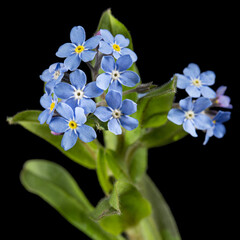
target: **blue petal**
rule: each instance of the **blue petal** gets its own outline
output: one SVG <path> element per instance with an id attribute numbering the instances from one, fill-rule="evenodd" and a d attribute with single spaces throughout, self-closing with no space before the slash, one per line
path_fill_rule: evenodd
<path id="1" fill-rule="evenodd" d="M 179 103 L 180 107 L 185 111 L 188 111 L 193 109 L 192 97 L 191 99 L 191 97 L 187 97 L 187 98 L 180 100 Z"/>
<path id="2" fill-rule="evenodd" d="M 124 86 L 133 87 L 134 87 L 138 82 L 139 84 L 140 78 L 137 73 L 136 73 L 132 71 L 126 71 L 122 73 L 121 72 L 119 80 Z"/>
<path id="3" fill-rule="evenodd" d="M 116 91 L 118 91 L 116 92 L 122 93 L 122 87 L 121 83 L 117 80 L 113 80 L 110 84 L 109 89 L 109 91 L 113 91 L 111 90 Z"/>
<path id="4" fill-rule="evenodd" d="M 188 120 L 184 121 L 183 125 L 183 129 L 194 137 L 197 137 L 198 136 L 196 132 L 195 128 L 191 120 Z"/>
<path id="5" fill-rule="evenodd" d="M 137 128 L 138 124 L 138 120 L 134 118 L 128 116 L 122 115 L 120 119 L 119 119 L 122 126 L 124 128 L 130 131 L 136 128 Z"/>
<path id="6" fill-rule="evenodd" d="M 177 87 L 181 89 L 185 89 L 186 88 L 191 84 L 191 80 L 187 77 L 181 74 L 175 74 L 177 77 Z"/>
<path id="7" fill-rule="evenodd" d="M 67 68 L 72 71 L 76 69 L 77 69 L 80 64 L 81 60 L 79 56 L 80 55 L 75 53 L 67 57 L 64 61 L 64 63 Z"/>
<path id="8" fill-rule="evenodd" d="M 73 52 L 74 54 L 75 46 L 71 43 L 66 43 L 61 46 L 59 48 L 56 54 L 57 57 L 64 58 L 70 56 Z"/>
<path id="9" fill-rule="evenodd" d="M 70 120 L 74 119 L 74 113 L 72 109 L 68 104 L 61 102 L 59 103 L 58 104 L 56 108 L 56 110 L 60 115 L 68 120 Z"/>
<path id="10" fill-rule="evenodd" d="M 96 82 L 92 82 L 88 83 L 84 89 L 84 95 L 89 98 L 94 98 L 100 96 L 103 92 L 103 90 L 99 88 L 96 84 Z"/>
<path id="11" fill-rule="evenodd" d="M 193 120 L 194 124 L 197 129 L 204 130 L 211 128 L 213 125 L 213 123 L 211 119 L 206 115 L 202 114 L 198 114 L 198 116 L 197 114 Z"/>
<path id="12" fill-rule="evenodd" d="M 76 143 L 78 137 L 77 133 L 73 130 L 70 129 L 66 131 L 63 136 L 61 143 L 61 145 L 64 149 L 66 151 L 73 147 Z"/>
<path id="13" fill-rule="evenodd" d="M 112 116 L 112 112 L 108 107 L 104 107 L 103 106 L 99 107 L 95 110 L 94 115 L 98 118 L 103 122 L 105 122 L 109 120 Z"/>
<path id="14" fill-rule="evenodd" d="M 226 129 L 224 125 L 220 123 L 216 123 L 215 125 L 214 132 L 214 136 L 218 138 L 222 138 L 225 134 L 226 133 Z"/>
<path id="15" fill-rule="evenodd" d="M 81 89 L 85 86 L 86 82 L 86 74 L 81 70 L 78 69 L 76 70 L 69 75 L 71 84 L 77 89 Z"/>
<path id="16" fill-rule="evenodd" d="M 91 127 L 87 125 L 82 125 L 84 126 L 80 126 L 77 128 L 78 136 L 82 141 L 88 143 L 86 142 L 90 142 L 94 140 L 97 136 L 95 130 Z"/>
<path id="17" fill-rule="evenodd" d="M 115 70 L 115 61 L 113 57 L 111 56 L 104 56 L 102 59 L 101 63 L 101 67 L 103 70 L 104 71 L 110 73 L 114 70 Z"/>
<path id="18" fill-rule="evenodd" d="M 73 96 L 74 96 L 74 90 L 73 86 L 70 85 L 70 84 L 63 82 L 58 83 L 54 88 L 54 91 L 58 98 L 67 99 Z"/>
<path id="19" fill-rule="evenodd" d="M 46 83 L 45 88 L 45 90 L 49 96 L 50 95 L 53 93 L 54 89 L 55 85 L 56 87 L 57 81 L 55 80 L 50 80 L 50 81 Z"/>
<path id="20" fill-rule="evenodd" d="M 75 120 L 77 124 L 83 125 L 86 121 L 87 119 L 84 113 L 84 109 L 80 107 L 76 107 L 75 110 Z"/>
<path id="21" fill-rule="evenodd" d="M 54 111 L 49 111 L 49 114 L 47 119 L 46 122 L 48 125 L 51 121 L 54 113 Z"/>
<path id="22" fill-rule="evenodd" d="M 108 130 L 115 134 L 115 135 L 119 135 L 122 134 L 122 130 L 120 125 L 117 119 L 113 118 L 108 122 Z"/>
<path id="23" fill-rule="evenodd" d="M 40 75 L 40 79 L 45 82 L 47 82 L 51 80 L 52 80 L 52 73 L 49 72 L 49 69 L 45 69 L 47 70 L 44 70 L 42 74 Z"/>
<path id="24" fill-rule="evenodd" d="M 76 44 L 77 45 L 82 45 L 84 42 L 86 38 L 86 36 L 84 28 L 80 26 L 75 26 L 77 27 L 73 27 L 70 33 L 70 36 L 71 42 Z"/>
<path id="25" fill-rule="evenodd" d="M 67 120 L 61 117 L 54 117 L 50 123 L 49 122 L 49 127 L 51 131 L 53 131 L 57 133 L 62 133 L 64 132 L 69 128 L 68 123 L 69 122 L 65 121 Z"/>
<path id="26" fill-rule="evenodd" d="M 84 109 L 84 113 L 86 114 L 94 112 L 96 108 L 96 104 L 92 99 L 86 98 L 82 98 L 80 101 L 80 107 Z"/>
<path id="27" fill-rule="evenodd" d="M 112 54 L 113 54 L 114 58 L 117 59 L 121 56 L 120 52 L 114 50 Z"/>
<path id="28" fill-rule="evenodd" d="M 101 36 L 97 35 L 99 36 L 94 36 L 89 39 L 84 43 L 84 47 L 87 49 L 95 49 L 98 45 L 101 39 Z"/>
<path id="29" fill-rule="evenodd" d="M 50 106 L 52 102 L 52 97 L 47 94 L 44 94 L 40 99 L 40 103 L 43 108 L 48 109 Z"/>
<path id="30" fill-rule="evenodd" d="M 197 99 L 194 103 L 193 109 L 194 113 L 199 113 L 201 112 L 212 105 L 212 103 L 210 99 L 202 97 L 201 97 Z"/>
<path id="31" fill-rule="evenodd" d="M 106 95 L 105 99 L 109 107 L 110 106 L 113 110 L 116 109 L 120 109 L 122 101 L 122 97 L 121 93 L 120 93 L 116 91 L 113 90 L 109 91 Z"/>
<path id="32" fill-rule="evenodd" d="M 183 71 L 184 75 L 193 79 L 198 78 L 200 74 L 200 70 L 197 64 L 191 63 L 190 63 L 187 68 L 186 67 Z"/>
<path id="33" fill-rule="evenodd" d="M 49 110 L 47 109 L 48 110 L 44 110 L 43 113 L 42 111 L 38 117 L 38 119 L 40 123 L 41 124 L 45 123 L 47 121 L 49 114 Z"/>
<path id="34" fill-rule="evenodd" d="M 201 93 L 202 93 L 203 97 L 210 98 L 212 99 L 216 97 L 216 95 L 215 91 L 210 88 L 211 87 L 206 86 L 202 86 L 200 89 Z"/>
<path id="35" fill-rule="evenodd" d="M 122 103 L 121 112 L 126 115 L 130 115 L 136 112 L 137 110 L 137 104 L 131 100 L 127 99 L 125 99 Z"/>
<path id="36" fill-rule="evenodd" d="M 220 112 L 219 110 L 216 116 L 215 116 L 213 120 L 214 120 L 218 123 L 222 123 L 227 121 L 229 120 L 231 116 L 231 112 L 224 112 L 220 110 Z"/>
<path id="37" fill-rule="evenodd" d="M 111 75 L 108 73 L 103 73 L 101 74 L 97 77 L 96 82 L 97 87 L 98 87 L 103 90 L 106 90 L 109 86 L 111 79 Z"/>
<path id="38" fill-rule="evenodd" d="M 88 62 L 93 60 L 96 54 L 96 51 L 88 50 L 84 50 L 81 54 L 81 58 L 84 62 Z"/>
<path id="39" fill-rule="evenodd" d="M 112 49 L 111 45 L 106 42 L 102 41 L 100 41 L 99 44 L 99 51 L 104 54 L 111 54 L 113 51 L 113 47 Z"/>
<path id="40" fill-rule="evenodd" d="M 137 56 L 135 52 L 128 48 L 122 48 L 121 51 L 121 55 L 130 55 L 130 57 L 131 57 L 133 62 L 136 62 L 137 60 Z"/>
<path id="41" fill-rule="evenodd" d="M 171 109 L 169 112 L 167 117 L 169 121 L 170 121 L 178 125 L 184 124 L 183 123 L 183 122 L 185 118 L 185 114 L 182 110 L 178 109 Z"/>
<path id="42" fill-rule="evenodd" d="M 220 86 L 216 91 L 216 95 L 219 96 L 225 95 L 224 94 L 227 89 L 227 87 L 225 86 Z"/>
<path id="43" fill-rule="evenodd" d="M 200 74 L 200 79 L 202 83 L 202 84 L 206 85 L 210 85 L 209 86 L 214 84 L 215 82 L 216 75 L 215 74 L 213 71 L 207 71 Z"/>
<path id="44" fill-rule="evenodd" d="M 186 91 L 189 95 L 190 96 L 196 98 L 200 97 L 201 93 L 199 88 L 193 85 L 189 85 L 186 89 Z"/>
<path id="45" fill-rule="evenodd" d="M 128 46 L 130 41 L 128 40 L 130 39 L 126 38 L 121 34 L 117 34 L 115 37 L 115 41 L 117 45 L 118 44 L 121 48 L 123 47 L 124 48 Z"/>
<path id="46" fill-rule="evenodd" d="M 121 72 L 126 70 L 131 67 L 133 62 L 130 56 L 131 55 L 124 55 L 122 56 L 121 56 L 117 59 L 116 64 L 116 69 Z"/>
<path id="47" fill-rule="evenodd" d="M 101 36 L 105 42 L 112 44 L 114 42 L 114 38 L 110 32 L 111 31 L 109 31 L 105 29 L 100 29 L 100 32 Z"/>

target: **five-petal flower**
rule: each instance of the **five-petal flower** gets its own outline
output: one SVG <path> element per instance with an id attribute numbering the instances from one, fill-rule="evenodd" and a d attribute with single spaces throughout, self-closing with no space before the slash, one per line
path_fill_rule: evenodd
<path id="1" fill-rule="evenodd" d="M 228 96 L 224 95 L 227 88 L 226 86 L 221 86 L 217 89 L 216 94 L 216 100 L 214 101 L 214 105 L 217 105 L 215 106 L 226 108 L 231 109 L 234 107 L 229 103 L 231 102 L 231 98 Z"/>
<path id="2" fill-rule="evenodd" d="M 108 130 L 115 134 L 116 135 L 122 134 L 122 131 L 121 126 L 126 129 L 130 131 L 134 129 L 138 126 L 138 121 L 132 117 L 128 116 L 136 112 L 137 108 L 137 104 L 131 100 L 127 99 L 126 98 L 123 102 L 121 93 L 120 93 L 116 91 L 112 90 L 107 93 L 106 98 L 105 98 L 108 105 L 108 107 L 102 107 L 104 106 L 99 107 L 95 110 L 94 115 L 98 117 L 101 121 L 106 122 L 108 121 Z"/>
<path id="3" fill-rule="evenodd" d="M 195 102 L 193 102 L 191 97 L 187 97 L 187 98 L 180 100 L 179 104 L 181 108 L 182 109 L 177 109 L 175 108 L 170 110 L 168 114 L 168 119 L 174 123 L 178 125 L 184 124 L 183 125 L 183 129 L 194 137 L 197 137 L 196 129 L 205 130 L 209 128 L 213 125 L 211 118 L 201 112 L 203 111 L 210 106 L 211 106 L 212 102 L 207 98 L 202 97 L 198 98 Z"/>
<path id="4" fill-rule="evenodd" d="M 116 63 L 112 56 L 104 56 L 101 63 L 101 68 L 106 72 L 99 75 L 96 80 L 96 83 L 99 88 L 105 90 L 109 87 L 109 90 L 115 90 L 121 92 L 122 92 L 122 85 L 130 87 L 134 87 L 140 80 L 140 78 L 137 73 L 134 72 L 126 69 L 131 67 L 132 63 L 133 63 L 131 58 L 130 55 L 123 55 L 116 60 Z"/>
<path id="5" fill-rule="evenodd" d="M 113 55 L 117 60 L 120 56 L 125 55 L 130 55 L 132 59 L 133 62 L 136 62 L 137 58 L 137 56 L 131 49 L 127 48 L 130 42 L 129 39 L 125 38 L 122 34 L 117 34 L 114 38 L 113 36 L 109 31 L 105 29 L 101 29 L 100 31 L 100 35 L 102 38 L 102 39 L 99 43 L 99 51 L 105 54 L 113 54 Z"/>
<path id="6" fill-rule="evenodd" d="M 189 95 L 191 97 L 197 98 L 201 96 L 212 99 L 216 97 L 216 94 L 209 86 L 213 85 L 215 81 L 215 73 L 212 71 L 208 71 L 201 73 L 199 68 L 197 64 L 192 63 L 188 65 L 188 67 L 183 70 L 184 75 L 180 74 L 175 74 L 178 78 L 177 83 L 177 87 L 181 89 L 185 89 L 186 91 Z"/>
<path id="7" fill-rule="evenodd" d="M 56 110 L 61 116 L 59 117 L 54 117 L 50 123 L 49 126 L 51 131 L 55 132 L 56 133 L 64 133 L 61 143 L 61 145 L 64 149 L 65 151 L 71 148 L 75 145 L 78 138 L 78 137 L 84 142 L 88 142 L 92 141 L 96 138 L 96 134 L 95 130 L 91 127 L 87 125 L 83 124 L 85 123 L 87 119 L 84 113 L 84 111 L 81 107 L 77 107 L 73 110 L 68 104 L 62 102 L 57 105 Z"/>
<path id="8" fill-rule="evenodd" d="M 92 51 L 98 46 L 101 36 L 94 36 L 89 39 L 85 42 L 86 36 L 85 31 L 83 27 L 79 26 L 77 26 L 72 28 L 70 35 L 71 43 L 66 43 L 59 47 L 59 48 L 56 54 L 57 56 L 62 58 L 66 58 L 64 62 L 65 65 L 68 69 L 73 70 L 77 69 L 80 64 L 81 60 L 84 60 L 82 61 L 87 62 L 92 61 L 96 54 L 96 51 Z"/>
<path id="9" fill-rule="evenodd" d="M 65 100 L 65 102 L 71 106 L 73 108 L 77 107 L 78 106 L 83 108 L 86 114 L 93 112 L 94 112 L 96 106 L 95 102 L 90 98 L 92 98 L 100 96 L 103 92 L 103 90 L 102 90 L 96 86 L 96 82 L 91 82 L 86 85 L 87 77 L 86 79 L 86 74 L 81 70 L 77 69 L 69 75 L 71 84 L 63 82 L 61 82 L 55 86 L 54 91 L 57 97 Z"/>

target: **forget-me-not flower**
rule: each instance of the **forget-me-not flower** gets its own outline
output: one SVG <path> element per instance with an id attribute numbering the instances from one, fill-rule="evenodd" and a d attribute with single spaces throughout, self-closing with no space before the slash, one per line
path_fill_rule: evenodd
<path id="1" fill-rule="evenodd" d="M 123 55 L 116 60 L 116 63 L 112 56 L 104 56 L 101 63 L 101 68 L 106 72 L 101 74 L 97 77 L 96 82 L 97 86 L 105 91 L 109 86 L 109 90 L 115 90 L 121 92 L 122 92 L 122 85 L 130 87 L 134 87 L 140 80 L 140 78 L 137 73 L 127 70 L 127 69 L 131 67 L 132 63 L 133 63 L 131 57 L 128 55 Z"/>
<path id="2" fill-rule="evenodd" d="M 212 98 L 211 99 L 216 97 L 216 93 L 209 87 L 215 83 L 215 73 L 212 71 L 208 71 L 201 73 L 199 68 L 197 64 L 192 63 L 188 65 L 189 66 L 182 71 L 184 75 L 180 74 L 176 74 L 177 78 L 178 78 L 177 83 L 177 87 L 181 89 L 185 89 L 186 91 L 189 95 L 191 97 L 197 98 L 201 96 L 208 98 Z"/>
<path id="3" fill-rule="evenodd" d="M 77 27 L 73 27 L 70 33 L 70 37 L 71 43 L 66 43 L 59 47 L 59 48 L 56 54 L 57 56 L 62 58 L 66 58 L 64 62 L 65 66 L 69 68 L 67 69 L 73 70 L 77 69 L 82 59 L 84 62 L 88 62 L 94 59 L 96 52 L 97 51 L 93 51 L 98 45 L 101 38 L 101 36 L 94 36 L 89 39 L 86 42 L 86 36 L 84 28 L 80 26 L 75 26 Z"/>
<path id="4" fill-rule="evenodd" d="M 196 129 L 205 130 L 209 128 L 213 125 L 211 118 L 201 112 L 203 111 L 210 106 L 211 106 L 212 102 L 207 98 L 202 97 L 198 98 L 195 102 L 193 102 L 191 97 L 187 97 L 187 98 L 180 100 L 179 104 L 181 108 L 182 109 L 171 109 L 168 114 L 168 119 L 174 123 L 178 125 L 184 124 L 183 125 L 183 129 L 194 137 L 197 137 Z"/>
<path id="5" fill-rule="evenodd" d="M 56 96 L 62 99 L 73 108 L 77 107 L 78 106 L 83 108 L 86 114 L 93 112 L 94 112 L 96 106 L 95 102 L 90 98 L 92 98 L 100 96 L 103 92 L 103 90 L 102 90 L 96 86 L 96 82 L 91 82 L 86 85 L 87 77 L 86 79 L 86 74 L 81 70 L 77 69 L 69 75 L 70 81 L 71 84 L 63 82 L 58 83 L 55 87 L 54 90 Z"/>
<path id="6" fill-rule="evenodd" d="M 53 93 L 53 89 L 57 83 L 59 83 L 62 79 L 64 75 L 64 73 L 68 70 L 64 64 L 62 63 L 55 63 L 51 65 L 50 66 L 48 69 L 44 70 L 42 74 L 40 75 L 40 79 L 46 82 L 45 89 L 48 94 L 49 95 Z"/>
<path id="7" fill-rule="evenodd" d="M 49 124 L 53 116 L 55 110 L 58 103 L 58 100 L 56 96 L 52 97 L 52 96 L 45 93 L 40 99 L 40 103 L 43 108 L 45 108 L 45 110 L 39 115 L 38 119 L 40 122 L 40 124 L 46 123 Z"/>
<path id="8" fill-rule="evenodd" d="M 99 43 L 99 51 L 105 54 L 113 54 L 113 55 L 117 60 L 120 56 L 125 55 L 130 55 L 132 59 L 133 62 L 136 62 L 137 58 L 137 56 L 131 49 L 127 48 L 130 42 L 128 38 L 126 38 L 121 34 L 117 34 L 114 38 L 113 36 L 108 30 L 104 29 L 100 29 L 100 35 L 102 38 L 102 39 Z"/>
<path id="9" fill-rule="evenodd" d="M 231 102 L 231 98 L 228 96 L 224 95 L 225 92 L 227 88 L 226 86 L 221 86 L 217 89 L 216 94 L 216 100 L 214 101 L 214 105 L 220 107 L 231 109 L 234 107 L 229 103 Z"/>
<path id="10" fill-rule="evenodd" d="M 138 121 L 135 119 L 129 116 L 137 111 L 137 104 L 131 100 L 127 99 L 126 98 L 123 102 L 121 93 L 117 92 L 118 91 L 110 90 L 106 95 L 105 99 L 108 105 L 108 107 L 104 107 L 104 106 L 99 107 L 95 110 L 94 115 L 98 117 L 101 121 L 106 122 L 108 121 L 108 130 L 117 135 L 121 134 L 122 132 L 121 126 L 126 129 L 130 131 L 134 129 L 138 126 Z"/>
<path id="11" fill-rule="evenodd" d="M 50 123 L 49 126 L 51 131 L 55 132 L 56 133 L 64 133 L 61 143 L 61 145 L 64 149 L 65 151 L 71 148 L 75 145 L 78 138 L 78 137 L 84 142 L 89 142 L 93 141 L 96 137 L 96 133 L 94 129 L 93 128 L 89 126 L 84 124 L 85 123 L 87 119 L 82 108 L 78 107 L 77 107 L 73 110 L 70 106 L 65 103 L 60 102 L 57 106 L 56 111 L 62 116 L 58 117 L 54 117 Z"/>
<path id="12" fill-rule="evenodd" d="M 206 145 L 209 140 L 210 137 L 214 136 L 218 138 L 222 138 L 225 134 L 226 133 L 226 129 L 223 123 L 229 120 L 231 115 L 231 112 L 227 112 L 219 111 L 215 117 L 213 118 L 212 123 L 213 121 L 213 126 L 211 128 L 207 129 L 204 142 L 203 144 Z"/>

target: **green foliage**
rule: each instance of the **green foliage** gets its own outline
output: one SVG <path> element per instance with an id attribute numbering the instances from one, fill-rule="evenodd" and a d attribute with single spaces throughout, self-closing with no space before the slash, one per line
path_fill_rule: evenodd
<path id="1" fill-rule="evenodd" d="M 92 169 L 96 169 L 96 161 L 98 148 L 98 144 L 96 142 L 86 143 L 82 142 L 79 140 L 73 148 L 65 152 L 61 146 L 61 142 L 62 136 L 56 136 L 51 134 L 48 124 L 39 124 L 38 117 L 41 111 L 35 110 L 28 110 L 19 113 L 12 117 L 7 119 L 10 124 L 18 124 L 20 125 L 29 131 L 42 138 L 51 144 L 59 150 L 65 155 L 72 160 L 88 168 Z"/>

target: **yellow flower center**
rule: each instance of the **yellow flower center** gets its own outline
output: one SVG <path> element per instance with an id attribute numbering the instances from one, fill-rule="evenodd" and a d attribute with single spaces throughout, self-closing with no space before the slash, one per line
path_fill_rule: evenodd
<path id="1" fill-rule="evenodd" d="M 203 84 L 202 83 L 200 79 L 194 79 L 193 81 L 192 79 L 192 84 L 195 86 L 199 87 Z"/>
<path id="2" fill-rule="evenodd" d="M 115 44 L 112 45 L 112 46 L 115 51 L 119 52 L 121 49 L 119 45 Z"/>
<path id="3" fill-rule="evenodd" d="M 50 106 L 50 111 L 52 112 L 55 106 L 55 102 L 52 102 Z"/>
<path id="4" fill-rule="evenodd" d="M 81 45 L 80 45 L 75 48 L 75 52 L 79 54 L 80 53 L 83 51 L 84 51 L 85 47 Z"/>
<path id="5" fill-rule="evenodd" d="M 70 122 L 69 120 L 69 127 L 72 129 L 76 129 L 77 127 L 77 123 L 75 121 L 71 120 Z"/>
<path id="6" fill-rule="evenodd" d="M 216 120 L 213 120 L 213 124 L 216 124 Z"/>

